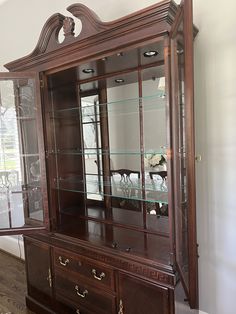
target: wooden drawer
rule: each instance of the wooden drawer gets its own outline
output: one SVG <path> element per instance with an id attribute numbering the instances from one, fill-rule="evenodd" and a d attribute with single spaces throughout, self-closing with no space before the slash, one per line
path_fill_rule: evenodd
<path id="1" fill-rule="evenodd" d="M 96 314 L 96 313 L 85 308 L 80 305 L 77 304 L 70 301 L 71 300 L 66 299 L 61 296 L 57 296 L 57 302 L 56 307 L 57 305 L 57 312 L 55 313 L 62 314 Z"/>
<path id="2" fill-rule="evenodd" d="M 105 289 L 114 290 L 114 273 L 112 269 L 104 265 L 99 263 L 99 264 L 93 261 L 88 259 L 64 250 L 56 249 L 54 251 L 54 263 L 57 269 L 60 269 L 64 271 L 68 271 L 72 272 L 76 276 L 80 276 L 87 279 L 93 284 L 97 284 Z"/>
<path id="3" fill-rule="evenodd" d="M 72 280 L 67 277 L 65 272 L 64 276 L 55 272 L 55 294 L 57 300 L 71 300 L 72 304 L 76 304 L 77 309 L 81 308 L 88 309 L 89 312 L 99 314 L 106 314 L 115 313 L 115 296 L 108 293 L 100 289 L 98 289 L 80 280 L 77 281 L 76 279 Z"/>

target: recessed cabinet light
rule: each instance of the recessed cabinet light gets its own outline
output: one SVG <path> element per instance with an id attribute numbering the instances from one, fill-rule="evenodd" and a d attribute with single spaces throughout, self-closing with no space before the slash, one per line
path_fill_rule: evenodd
<path id="1" fill-rule="evenodd" d="M 90 68 L 86 68 L 88 69 L 83 69 L 82 72 L 86 74 L 94 73 L 94 69 Z"/>
<path id="2" fill-rule="evenodd" d="M 115 79 L 115 82 L 119 84 L 119 83 L 123 83 L 124 81 L 124 79 L 118 78 L 120 79 Z"/>
<path id="3" fill-rule="evenodd" d="M 143 53 L 144 57 L 149 57 L 147 58 L 153 57 L 158 55 L 160 53 L 158 51 L 150 50 L 151 51 L 147 51 Z"/>

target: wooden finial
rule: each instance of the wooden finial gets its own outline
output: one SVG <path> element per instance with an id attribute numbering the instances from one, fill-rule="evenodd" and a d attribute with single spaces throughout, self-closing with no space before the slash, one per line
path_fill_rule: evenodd
<path id="1" fill-rule="evenodd" d="M 69 36 L 73 36 L 76 34 L 74 33 L 75 25 L 74 20 L 70 17 L 65 17 L 64 21 L 63 22 L 63 27 L 64 35 L 65 37 Z"/>

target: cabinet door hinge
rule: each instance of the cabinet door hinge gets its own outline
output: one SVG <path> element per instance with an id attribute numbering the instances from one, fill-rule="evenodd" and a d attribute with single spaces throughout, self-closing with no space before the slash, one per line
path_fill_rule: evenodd
<path id="1" fill-rule="evenodd" d="M 40 80 L 40 88 L 44 88 L 44 80 Z"/>
<path id="2" fill-rule="evenodd" d="M 174 254 L 173 253 L 169 253 L 169 265 L 173 267 L 174 267 Z"/>
<path id="3" fill-rule="evenodd" d="M 195 156 L 195 161 L 197 162 L 201 162 L 202 160 L 202 156 L 200 154 Z"/>
<path id="4" fill-rule="evenodd" d="M 197 244 L 197 249 L 196 247 L 197 253 L 197 258 L 199 258 L 200 257 L 199 252 L 199 244 Z"/>

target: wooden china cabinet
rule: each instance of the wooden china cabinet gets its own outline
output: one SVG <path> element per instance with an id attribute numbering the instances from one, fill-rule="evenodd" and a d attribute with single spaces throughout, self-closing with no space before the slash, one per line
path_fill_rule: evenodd
<path id="1" fill-rule="evenodd" d="M 183 0 L 179 6 L 170 0 L 166 0 L 112 22 L 102 22 L 95 13 L 82 4 L 75 4 L 67 7 L 73 18 L 55 14 L 47 20 L 34 51 L 29 55 L 5 65 L 10 72 L 0 74 L 1 111 L 0 194 L 0 222 L 1 234 L 24 234 L 28 291 L 26 298 L 27 306 L 36 313 L 129 314 L 175 314 L 175 292 L 178 282 L 182 285 L 191 308 L 198 308 L 196 222 L 195 205 L 195 175 L 193 97 L 193 40 L 197 32 L 192 21 L 192 0 Z"/>

